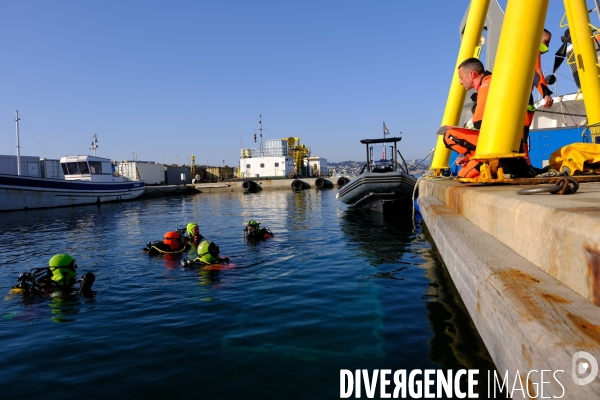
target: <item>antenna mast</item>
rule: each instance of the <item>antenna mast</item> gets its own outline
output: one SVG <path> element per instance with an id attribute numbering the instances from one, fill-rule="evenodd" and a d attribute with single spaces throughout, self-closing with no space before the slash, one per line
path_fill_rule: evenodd
<path id="1" fill-rule="evenodd" d="M 99 146 L 96 144 L 98 143 L 97 139 L 97 135 L 95 132 L 93 135 L 94 141 L 92 143 L 90 148 L 89 149 L 94 151 L 94 156 L 96 156 L 96 150 L 97 150 Z"/>
<path id="2" fill-rule="evenodd" d="M 17 175 L 21 175 L 20 151 L 19 136 L 19 122 L 18 124 L 19 119 L 18 114 L 18 110 L 15 111 L 16 115 L 15 119 L 16 125 L 16 136 L 17 156 Z"/>
<path id="3" fill-rule="evenodd" d="M 264 156 L 263 151 L 263 147 L 262 136 L 263 138 L 262 131 L 263 131 L 262 124 L 262 114 L 259 115 L 260 133 L 260 140 L 261 138 L 260 150 L 261 156 Z"/>

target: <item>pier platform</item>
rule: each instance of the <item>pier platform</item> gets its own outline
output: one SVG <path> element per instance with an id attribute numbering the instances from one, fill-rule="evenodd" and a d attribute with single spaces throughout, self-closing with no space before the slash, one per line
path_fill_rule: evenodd
<path id="1" fill-rule="evenodd" d="M 302 182 L 301 187 L 297 187 L 296 190 L 310 189 L 314 189 L 319 187 L 316 176 L 311 178 L 287 179 L 258 179 L 260 178 L 228 180 L 212 183 L 199 183 L 190 185 L 202 193 L 243 191 L 252 192 L 258 192 L 264 190 L 293 190 L 292 184 L 298 181 Z M 325 182 L 326 188 L 337 188 L 338 177 L 321 177 Z M 254 182 L 249 188 L 247 182 Z"/>
<path id="2" fill-rule="evenodd" d="M 262 179 L 258 178 L 246 179 L 236 179 L 217 182 L 212 182 L 176 185 L 157 185 L 145 186 L 143 197 L 157 197 L 173 195 L 193 194 L 200 193 L 226 192 L 243 191 L 252 193 L 264 190 L 299 190 L 319 188 L 325 189 L 332 188 L 338 188 L 338 177 L 314 177 L 310 178 L 288 179 Z"/>
<path id="3" fill-rule="evenodd" d="M 144 191 L 141 197 L 158 197 L 174 195 L 191 194 L 200 193 L 193 185 L 185 185 L 167 185 L 145 186 Z"/>
<path id="4" fill-rule="evenodd" d="M 524 389 L 529 384 L 532 395 L 538 390 L 526 376 L 529 371 L 538 370 L 535 381 L 539 382 L 539 370 L 556 370 L 559 383 L 546 371 L 543 395 L 560 397 L 564 389 L 564 398 L 600 398 L 600 377 L 585 385 L 577 385 L 572 378 L 577 352 L 586 351 L 600 363 L 600 183 L 582 183 L 577 193 L 570 195 L 517 195 L 516 190 L 529 186 L 464 184 L 449 180 L 428 180 L 420 179 L 418 203 L 421 213 L 468 311 L 501 375 L 508 371 L 511 387 L 518 369 Z"/>

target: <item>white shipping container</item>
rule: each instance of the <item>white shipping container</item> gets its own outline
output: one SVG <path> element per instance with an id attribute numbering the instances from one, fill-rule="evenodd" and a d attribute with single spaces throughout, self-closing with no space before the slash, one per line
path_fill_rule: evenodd
<path id="1" fill-rule="evenodd" d="M 281 139 L 272 139 L 270 140 L 266 140 L 263 149 L 263 156 L 272 157 L 280 157 L 288 155 L 287 151 L 288 149 L 287 140 Z"/>
<path id="2" fill-rule="evenodd" d="M 152 162 L 143 162 L 137 161 L 133 162 L 127 161 L 118 164 L 118 169 L 119 175 L 130 180 L 144 180 L 146 185 L 155 185 L 164 184 L 165 176 L 165 172 L 164 165 Z"/>
<path id="3" fill-rule="evenodd" d="M 265 147 L 270 148 L 274 148 L 287 147 L 287 140 L 281 139 L 272 139 L 264 141 L 266 145 Z"/>
<path id="4" fill-rule="evenodd" d="M 287 155 L 287 151 L 285 153 L 283 148 L 269 148 L 267 149 L 263 149 L 263 155 L 266 157 L 282 157 Z"/>
<path id="5" fill-rule="evenodd" d="M 40 158 L 35 156 L 20 156 L 21 172 L 22 176 L 36 177 L 40 177 L 40 170 L 39 166 L 40 162 Z M 0 155 L 0 174 L 17 175 L 17 159 L 16 155 Z"/>
<path id="6" fill-rule="evenodd" d="M 60 160 L 56 159 L 46 159 L 42 158 L 40 161 L 40 174 L 42 178 L 53 179 L 64 179 L 64 174 L 62 168 L 60 164 Z"/>

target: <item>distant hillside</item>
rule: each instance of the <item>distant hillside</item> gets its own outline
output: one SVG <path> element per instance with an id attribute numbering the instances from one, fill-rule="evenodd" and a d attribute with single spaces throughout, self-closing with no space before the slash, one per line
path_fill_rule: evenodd
<path id="1" fill-rule="evenodd" d="M 354 176 L 359 174 L 365 164 L 365 161 L 345 161 L 341 162 L 328 162 L 329 171 L 331 175 Z M 413 175 L 424 174 L 429 168 L 430 160 L 426 160 L 419 164 L 422 160 L 406 160 L 406 164 L 408 168 L 409 173 Z"/>

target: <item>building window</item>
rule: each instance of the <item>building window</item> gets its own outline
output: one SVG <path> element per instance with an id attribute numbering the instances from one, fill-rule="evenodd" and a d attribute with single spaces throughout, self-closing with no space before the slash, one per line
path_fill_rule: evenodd
<path id="1" fill-rule="evenodd" d="M 250 168 L 250 164 L 246 164 L 246 168 L 250 169 L 248 168 Z"/>
<path id="2" fill-rule="evenodd" d="M 279 163 L 277 161 L 274 165 L 275 167 L 279 167 Z"/>
<path id="3" fill-rule="evenodd" d="M 262 168 L 264 168 L 264 163 L 261 163 L 260 166 Z"/>

